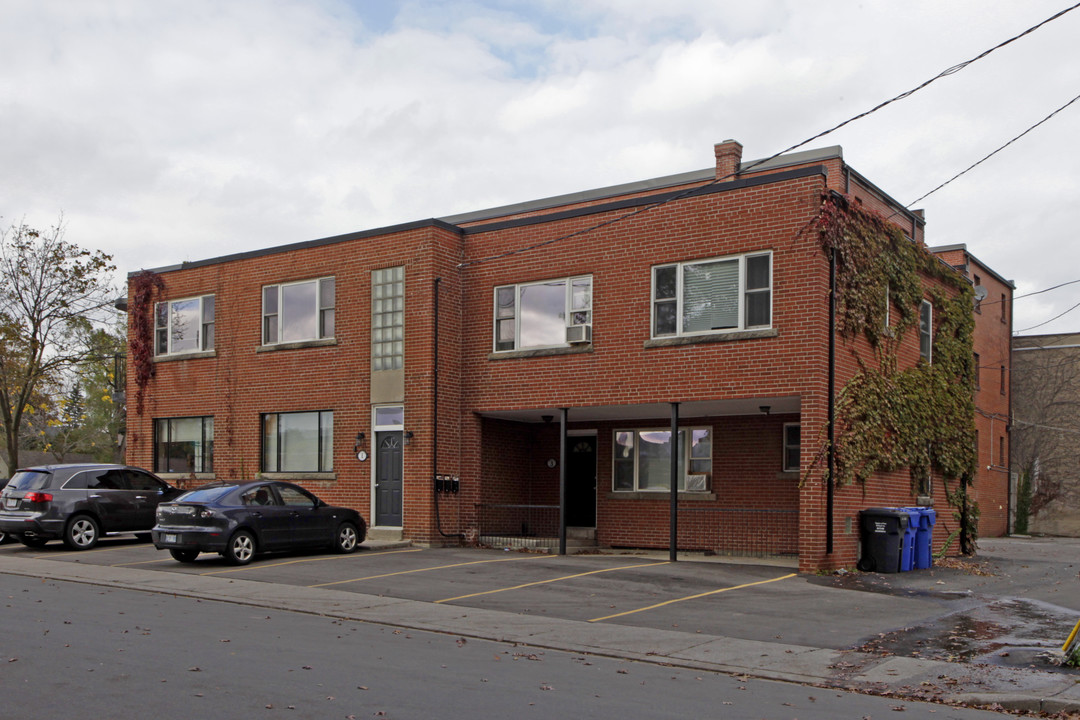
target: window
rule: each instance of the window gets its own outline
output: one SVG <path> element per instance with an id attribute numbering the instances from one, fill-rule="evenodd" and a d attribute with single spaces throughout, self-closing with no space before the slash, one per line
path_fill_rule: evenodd
<path id="1" fill-rule="evenodd" d="M 979 353 L 973 353 L 974 377 L 974 388 L 979 391 L 980 388 L 980 357 Z"/>
<path id="2" fill-rule="evenodd" d="M 215 295 L 208 295 L 199 297 L 155 303 L 155 355 L 161 356 L 166 355 L 205 351 L 214 349 L 214 327 Z"/>
<path id="3" fill-rule="evenodd" d="M 391 370 L 403 368 L 404 296 L 404 266 L 372 271 L 372 370 Z"/>
<path id="4" fill-rule="evenodd" d="M 1008 465 L 1006 457 L 1005 448 L 1005 436 L 999 436 L 999 442 L 998 465 L 1004 467 Z"/>
<path id="5" fill-rule="evenodd" d="M 331 472 L 333 468 L 333 411 L 267 414 L 262 416 L 262 471 L 267 472 Z"/>
<path id="6" fill-rule="evenodd" d="M 155 420 L 154 455 L 154 471 L 164 473 L 213 473 L 213 442 L 214 419 L 211 415 L 206 417 L 160 418 Z"/>
<path id="7" fill-rule="evenodd" d="M 335 330 L 335 280 L 332 276 L 315 280 L 287 284 L 264 286 L 263 291 L 263 345 L 314 340 L 333 337 Z"/>
<path id="8" fill-rule="evenodd" d="M 1005 396 L 1007 385 L 1007 370 L 1005 366 L 1000 366 L 1000 394 Z"/>
<path id="9" fill-rule="evenodd" d="M 1000 296 L 1000 303 L 1001 311 L 1000 318 L 1003 323 L 1007 322 L 1007 315 L 1006 296 L 1003 292 Z"/>
<path id="10" fill-rule="evenodd" d="M 784 425 L 783 430 L 783 472 L 797 472 L 800 470 L 801 432 L 801 425 L 797 423 L 789 423 Z"/>
<path id="11" fill-rule="evenodd" d="M 669 491 L 671 456 L 670 429 L 647 429 L 643 430 L 619 430 L 614 433 L 613 486 L 614 491 Z M 712 468 L 711 433 L 710 428 L 688 428 L 678 430 L 678 487 L 680 491 L 703 492 L 708 491 Z M 690 436 L 690 443 L 685 442 Z"/>
<path id="12" fill-rule="evenodd" d="M 771 326 L 771 253 L 764 253 L 653 267 L 652 283 L 652 337 L 690 335 Z"/>
<path id="13" fill-rule="evenodd" d="M 974 306 L 974 311 L 981 314 L 981 305 L 982 299 L 979 295 L 981 285 L 981 281 L 979 275 L 973 275 L 973 285 L 975 289 Z"/>
<path id="14" fill-rule="evenodd" d="M 920 309 L 919 329 L 920 345 L 920 354 L 922 358 L 928 362 L 932 362 L 932 326 L 933 306 L 929 301 L 923 300 Z"/>
<path id="15" fill-rule="evenodd" d="M 592 327 L 592 280 L 591 275 L 540 282 L 496 287 L 494 293 L 495 314 L 494 321 L 494 344 L 496 352 L 527 348 L 564 346 L 568 344 L 568 327 Z M 583 330 L 580 337 L 583 341 L 586 337 Z"/>

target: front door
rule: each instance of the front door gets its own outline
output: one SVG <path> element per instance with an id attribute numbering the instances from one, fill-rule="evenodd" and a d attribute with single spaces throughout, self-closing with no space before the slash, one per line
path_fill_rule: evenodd
<path id="1" fill-rule="evenodd" d="M 402 431 L 377 431 L 376 436 L 376 493 L 375 524 L 379 526 L 398 527 L 402 526 L 402 492 L 403 478 Z"/>
<path id="2" fill-rule="evenodd" d="M 568 437 L 566 509 L 566 522 L 569 527 L 596 527 L 596 461 L 597 455 L 596 436 Z"/>

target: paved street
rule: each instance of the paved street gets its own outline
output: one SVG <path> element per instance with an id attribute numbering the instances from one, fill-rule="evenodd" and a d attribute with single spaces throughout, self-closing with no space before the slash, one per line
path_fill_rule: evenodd
<path id="1" fill-rule="evenodd" d="M 963 720 L 996 717 L 997 713 L 944 707 L 772 681 L 516 645 L 240 605 L 23 577 L 3 578 L 3 718 L 107 717 L 121 720 L 151 716 L 164 720 L 193 718 L 427 718 L 524 717 L 780 719 L 885 718 L 902 709 L 921 717 Z"/>
<path id="2" fill-rule="evenodd" d="M 526 654 L 549 653 L 583 657 L 588 662 L 629 661 L 674 670 L 796 683 L 918 700 L 925 699 L 1018 709 L 1080 712 L 1078 671 L 1060 668 L 1048 660 L 1080 614 L 1076 575 L 1079 540 L 988 540 L 976 561 L 900 574 L 800 575 L 785 567 L 681 560 L 671 565 L 660 553 L 560 556 L 462 548 L 430 549 L 370 543 L 355 555 L 299 554 L 260 557 L 249 566 L 232 567 L 212 555 L 184 565 L 132 538 L 117 537 L 88 552 L 70 552 L 58 543 L 34 550 L 17 545 L 0 547 L 0 576 L 36 587 L 59 583 L 94 589 L 90 599 L 72 607 L 72 614 L 107 614 L 129 590 L 157 593 L 155 602 L 180 602 L 154 615 L 159 620 L 183 617 L 175 632 L 186 638 L 174 650 L 146 661 L 146 668 L 184 655 L 185 644 L 205 650 L 206 633 L 222 634 L 220 609 L 200 619 L 198 608 L 243 607 L 249 619 L 293 613 L 347 626 L 350 633 L 376 628 L 396 638 L 430 631 L 470 646 L 491 641 L 504 642 Z M 55 614 L 40 615 L 44 603 L 32 603 L 32 623 L 56 622 Z M 274 654 L 305 646 L 283 634 Z M 358 661 L 338 658 L 330 663 L 353 668 Z M 410 657 L 395 659 L 411 667 L 423 661 Z M 558 683 L 573 686 L 576 676 L 570 673 Z M 261 650 L 247 660 L 256 663 L 265 656 Z M 336 643 L 314 644 L 313 649 L 328 649 Z M 15 621 L 22 632 L 30 621 Z"/>

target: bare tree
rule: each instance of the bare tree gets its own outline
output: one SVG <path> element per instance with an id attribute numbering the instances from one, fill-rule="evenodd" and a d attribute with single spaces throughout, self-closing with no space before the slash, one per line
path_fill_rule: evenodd
<path id="1" fill-rule="evenodd" d="M 1013 465 L 1019 476 L 1016 525 L 1018 530 L 1023 531 L 1027 521 L 1052 505 L 1058 505 L 1080 508 L 1080 384 L 1080 352 L 1074 347 L 1056 347 L 1052 344 L 1042 345 L 1037 338 L 1017 338 L 1031 349 L 1014 349 L 1012 378 L 1013 422 L 1011 437 Z"/>
<path id="2" fill-rule="evenodd" d="M 115 270 L 110 256 L 100 251 L 87 251 L 64 240 L 65 229 L 61 219 L 47 231 L 39 231 L 21 223 L 0 231 L 0 412 L 9 467 L 18 467 L 20 430 L 26 413 L 31 411 L 35 390 L 43 382 L 56 378 L 61 370 L 84 359 L 92 351 L 84 344 L 86 321 L 110 305 L 109 275 Z"/>

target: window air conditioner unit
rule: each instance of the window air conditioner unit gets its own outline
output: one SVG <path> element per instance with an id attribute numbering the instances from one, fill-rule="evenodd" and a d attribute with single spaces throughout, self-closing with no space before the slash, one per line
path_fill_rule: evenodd
<path id="1" fill-rule="evenodd" d="M 566 342 L 570 344 L 592 343 L 592 329 L 591 325 L 573 325 L 566 328 Z"/>
<path id="2" fill-rule="evenodd" d="M 686 491 L 689 492 L 707 492 L 708 490 L 707 474 L 690 474 L 687 476 Z"/>

